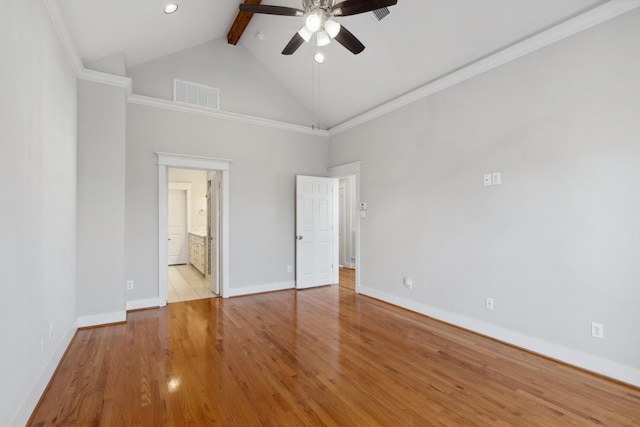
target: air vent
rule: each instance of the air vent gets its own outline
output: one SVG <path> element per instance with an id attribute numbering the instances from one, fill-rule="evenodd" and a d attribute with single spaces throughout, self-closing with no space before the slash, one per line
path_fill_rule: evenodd
<path id="1" fill-rule="evenodd" d="M 390 12 L 388 8 L 384 7 L 373 11 L 372 12 L 378 21 L 380 21 L 388 15 L 390 14 Z"/>
<path id="2" fill-rule="evenodd" d="M 181 80 L 174 79 L 174 102 L 181 103 L 217 110 L 219 110 L 219 89 Z"/>

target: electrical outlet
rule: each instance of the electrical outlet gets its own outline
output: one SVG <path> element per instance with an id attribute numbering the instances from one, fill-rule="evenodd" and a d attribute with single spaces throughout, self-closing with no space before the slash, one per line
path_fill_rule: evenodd
<path id="1" fill-rule="evenodd" d="M 127 290 L 133 290 L 134 288 L 134 281 L 132 280 L 127 280 L 126 284 L 127 288 Z"/>
<path id="2" fill-rule="evenodd" d="M 501 174 L 500 172 L 496 172 L 492 174 L 492 185 L 500 185 L 501 183 Z"/>
<path id="3" fill-rule="evenodd" d="M 494 309 L 494 299 L 489 297 L 487 297 L 485 301 L 485 308 L 490 311 L 493 311 Z"/>
<path id="4" fill-rule="evenodd" d="M 492 184 L 492 175 L 490 174 L 484 174 L 483 178 L 483 182 L 484 186 L 491 186 Z"/>
<path id="5" fill-rule="evenodd" d="M 592 337 L 600 339 L 604 339 L 604 328 L 603 324 L 592 322 L 591 327 L 591 333 Z"/>
<path id="6" fill-rule="evenodd" d="M 287 267 L 287 273 L 292 273 L 292 266 L 290 265 L 288 266 Z"/>
<path id="7" fill-rule="evenodd" d="M 414 289 L 413 288 L 413 280 L 409 277 L 405 277 L 404 279 L 404 283 L 405 287 L 406 287 L 410 290 Z"/>

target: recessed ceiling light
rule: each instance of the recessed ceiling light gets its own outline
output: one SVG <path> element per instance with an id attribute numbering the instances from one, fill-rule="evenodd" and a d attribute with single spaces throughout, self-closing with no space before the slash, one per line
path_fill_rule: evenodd
<path id="1" fill-rule="evenodd" d="M 177 11 L 178 7 L 178 5 L 174 3 L 170 3 L 165 7 L 164 12 L 167 14 L 171 14 Z"/>
<path id="2" fill-rule="evenodd" d="M 314 60 L 319 64 L 320 64 L 324 63 L 325 57 L 323 53 L 321 52 L 316 52 L 314 56 Z"/>
<path id="3" fill-rule="evenodd" d="M 259 32 L 258 31 L 255 35 L 256 39 L 261 40 L 259 41 L 264 41 L 266 38 L 264 34 L 265 33 Z"/>

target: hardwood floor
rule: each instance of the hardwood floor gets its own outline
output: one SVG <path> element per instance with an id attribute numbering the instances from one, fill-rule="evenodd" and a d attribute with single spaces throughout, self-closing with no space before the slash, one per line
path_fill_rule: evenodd
<path id="1" fill-rule="evenodd" d="M 339 270 L 339 285 L 344 288 L 348 289 L 355 290 L 355 269 L 343 268 L 341 267 Z"/>
<path id="2" fill-rule="evenodd" d="M 78 331 L 31 420 L 32 426 L 210 426 L 402 426 L 477 425 L 481 426 L 640 425 L 640 391 L 531 354 L 363 296 L 339 285 L 299 291 L 287 291 L 228 299 L 205 299 L 171 304 L 164 308 L 128 313 L 128 323 Z"/>

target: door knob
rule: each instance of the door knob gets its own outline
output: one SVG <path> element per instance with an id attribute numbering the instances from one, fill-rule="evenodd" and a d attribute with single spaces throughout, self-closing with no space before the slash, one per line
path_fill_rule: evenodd
<path id="1" fill-rule="evenodd" d="M 297 236 L 297 240 L 302 240 L 303 238 L 303 236 Z"/>

